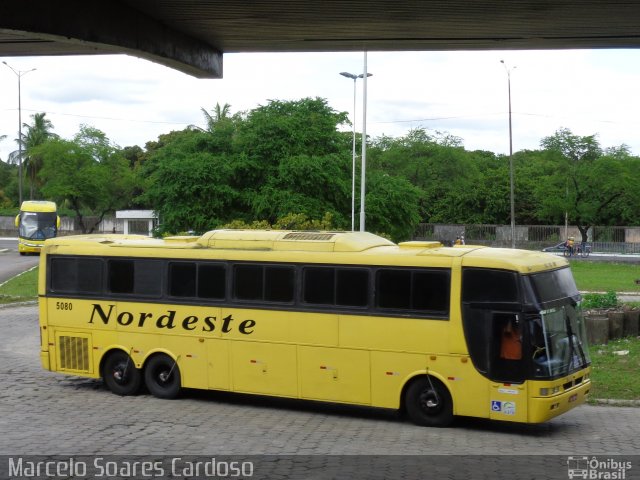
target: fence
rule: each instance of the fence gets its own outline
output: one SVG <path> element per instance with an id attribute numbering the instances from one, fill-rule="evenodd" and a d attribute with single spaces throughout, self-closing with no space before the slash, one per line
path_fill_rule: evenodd
<path id="1" fill-rule="evenodd" d="M 448 245 L 453 243 L 457 237 L 464 236 L 465 243 L 503 247 L 511 247 L 512 230 L 510 225 L 462 224 L 419 224 L 414 236 L 414 240 L 436 240 Z M 594 226 L 587 231 L 587 240 L 591 245 L 593 252 L 628 254 L 640 254 L 640 227 Z M 582 235 L 576 226 L 552 225 L 516 225 L 515 230 L 515 244 L 517 248 L 536 250 L 555 245 L 562 242 L 569 236 L 573 236 L 577 243 L 581 242 Z"/>
<path id="2" fill-rule="evenodd" d="M 452 244 L 458 236 L 464 236 L 466 243 L 492 246 L 511 247 L 511 225 L 463 224 L 424 224 L 419 224 L 413 240 L 436 240 L 448 245 Z M 587 241 L 592 245 L 592 252 L 627 254 L 640 254 L 640 227 L 619 226 L 594 226 L 589 229 Z M 536 250 L 555 245 L 563 241 L 569 236 L 573 236 L 579 244 L 582 235 L 576 226 L 518 225 L 515 228 L 515 244 L 517 248 Z M 112 217 L 107 217 L 95 228 L 94 233 L 123 233 L 124 228 L 123 220 Z M 75 218 L 61 217 L 60 235 L 78 234 L 82 232 Z M 14 225 L 14 217 L 0 216 L 0 236 L 17 236 L 17 230 Z M 93 217 L 85 217 L 85 225 L 93 225 L 98 219 Z"/>
<path id="3" fill-rule="evenodd" d="M 123 220 L 112 217 L 106 217 L 94 228 L 94 233 L 123 233 Z M 80 234 L 82 233 L 76 217 L 61 217 L 61 223 L 59 231 L 59 235 L 65 235 Z M 9 237 L 17 237 L 17 229 L 14 223 L 16 217 L 0 216 L 0 236 Z M 92 226 L 98 221 L 98 217 L 84 217 L 84 221 L 85 225 Z"/>

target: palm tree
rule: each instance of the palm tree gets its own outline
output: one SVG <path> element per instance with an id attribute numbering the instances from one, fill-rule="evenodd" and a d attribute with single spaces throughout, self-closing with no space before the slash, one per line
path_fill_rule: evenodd
<path id="1" fill-rule="evenodd" d="M 22 137 L 22 141 L 25 170 L 29 176 L 30 180 L 30 199 L 33 199 L 34 193 L 34 186 L 39 185 L 38 174 L 42 167 L 42 157 L 38 155 L 34 152 L 35 147 L 44 143 L 50 139 L 57 138 L 56 134 L 52 133 L 53 127 L 52 122 L 46 118 L 46 113 L 43 112 L 32 115 L 33 125 L 23 124 L 25 131 Z"/>
<path id="2" fill-rule="evenodd" d="M 231 107 L 227 102 L 222 106 L 218 103 L 216 103 L 215 109 L 212 116 L 206 109 L 202 108 L 201 109 L 205 117 L 207 125 L 207 131 L 213 132 L 217 123 L 224 119 L 228 119 Z"/>

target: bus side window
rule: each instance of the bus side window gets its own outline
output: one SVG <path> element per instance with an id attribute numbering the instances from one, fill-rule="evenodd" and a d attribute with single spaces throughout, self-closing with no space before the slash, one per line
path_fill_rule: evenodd
<path id="1" fill-rule="evenodd" d="M 262 300 L 263 284 L 263 267 L 260 265 L 234 265 L 234 298 L 241 300 Z"/>
<path id="2" fill-rule="evenodd" d="M 377 286 L 376 290 L 377 300 L 376 304 L 379 308 L 390 309 L 411 309 L 411 270 L 382 269 L 378 271 L 377 278 Z"/>
<path id="3" fill-rule="evenodd" d="M 215 299 L 221 300 L 225 298 L 226 274 L 226 269 L 224 265 L 208 264 L 200 264 L 198 267 L 198 297 L 202 298 Z"/>
<path id="4" fill-rule="evenodd" d="M 102 293 L 103 273 L 103 263 L 101 259 L 83 258 L 57 258 L 53 257 L 51 261 L 50 268 L 50 291 L 56 293 L 75 293 L 86 294 L 91 293 L 95 294 Z"/>
<path id="5" fill-rule="evenodd" d="M 171 296 L 180 297 L 194 297 L 196 293 L 196 267 L 195 263 L 180 262 L 180 263 L 171 262 L 169 265 L 169 292 Z"/>
<path id="6" fill-rule="evenodd" d="M 336 294 L 336 301 L 337 305 L 359 307 L 366 307 L 368 304 L 369 288 L 369 271 L 362 269 L 337 269 Z"/>
<path id="7" fill-rule="evenodd" d="M 312 304 L 331 305 L 335 303 L 334 297 L 335 291 L 335 269 L 328 267 L 308 267 L 304 269 L 303 296 L 304 302 Z"/>
<path id="8" fill-rule="evenodd" d="M 113 259 L 109 261 L 109 270 L 108 279 L 109 291 L 113 293 L 136 294 L 147 296 L 159 296 L 161 293 L 163 262 L 158 260 L 127 260 Z"/>
<path id="9" fill-rule="evenodd" d="M 241 300 L 275 302 L 288 303 L 293 301 L 294 297 L 294 278 L 295 272 L 294 268 L 289 266 L 269 265 L 236 265 L 234 268 L 234 298 Z"/>
<path id="10" fill-rule="evenodd" d="M 515 272 L 486 269 L 463 269 L 462 298 L 462 302 L 517 302 L 518 298 L 517 276 Z"/>
<path id="11" fill-rule="evenodd" d="M 442 315 L 447 315 L 449 311 L 450 274 L 448 270 L 423 270 L 382 269 L 378 271 L 376 292 L 377 298 L 377 307 L 384 309 L 409 310 L 427 312 Z"/>
<path id="12" fill-rule="evenodd" d="M 449 271 L 436 271 L 414 272 L 412 284 L 412 308 L 416 310 L 421 310 L 445 314 L 449 314 L 450 290 L 450 278 Z"/>
<path id="13" fill-rule="evenodd" d="M 369 271 L 365 269 L 321 267 L 308 267 L 304 269 L 303 298 L 306 303 L 322 305 L 335 305 L 351 307 L 364 307 L 368 306 L 369 290 Z"/>
<path id="14" fill-rule="evenodd" d="M 283 302 L 292 302 L 294 298 L 294 277 L 295 271 L 292 267 L 276 266 L 267 266 L 265 269 L 265 287 L 264 298 L 266 301 Z"/>

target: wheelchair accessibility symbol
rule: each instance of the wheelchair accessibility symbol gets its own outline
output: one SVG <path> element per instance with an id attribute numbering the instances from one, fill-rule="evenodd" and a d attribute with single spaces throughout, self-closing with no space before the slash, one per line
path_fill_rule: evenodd
<path id="1" fill-rule="evenodd" d="M 507 402 L 497 401 L 493 400 L 495 401 L 491 401 L 491 411 L 501 413 L 507 415 L 516 415 L 516 404 L 513 402 Z"/>

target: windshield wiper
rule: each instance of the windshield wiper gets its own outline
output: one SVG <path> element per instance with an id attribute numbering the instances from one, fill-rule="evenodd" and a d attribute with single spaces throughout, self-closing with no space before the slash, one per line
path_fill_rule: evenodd
<path id="1" fill-rule="evenodd" d="M 586 359 L 584 351 L 580 342 L 577 342 L 579 348 L 576 349 L 574 342 L 576 338 L 574 334 L 571 326 L 571 322 L 569 316 L 565 313 L 565 323 L 567 331 L 569 344 L 569 368 L 573 367 L 573 355 L 575 350 L 578 350 L 582 361 L 582 366 L 586 365 Z"/>

